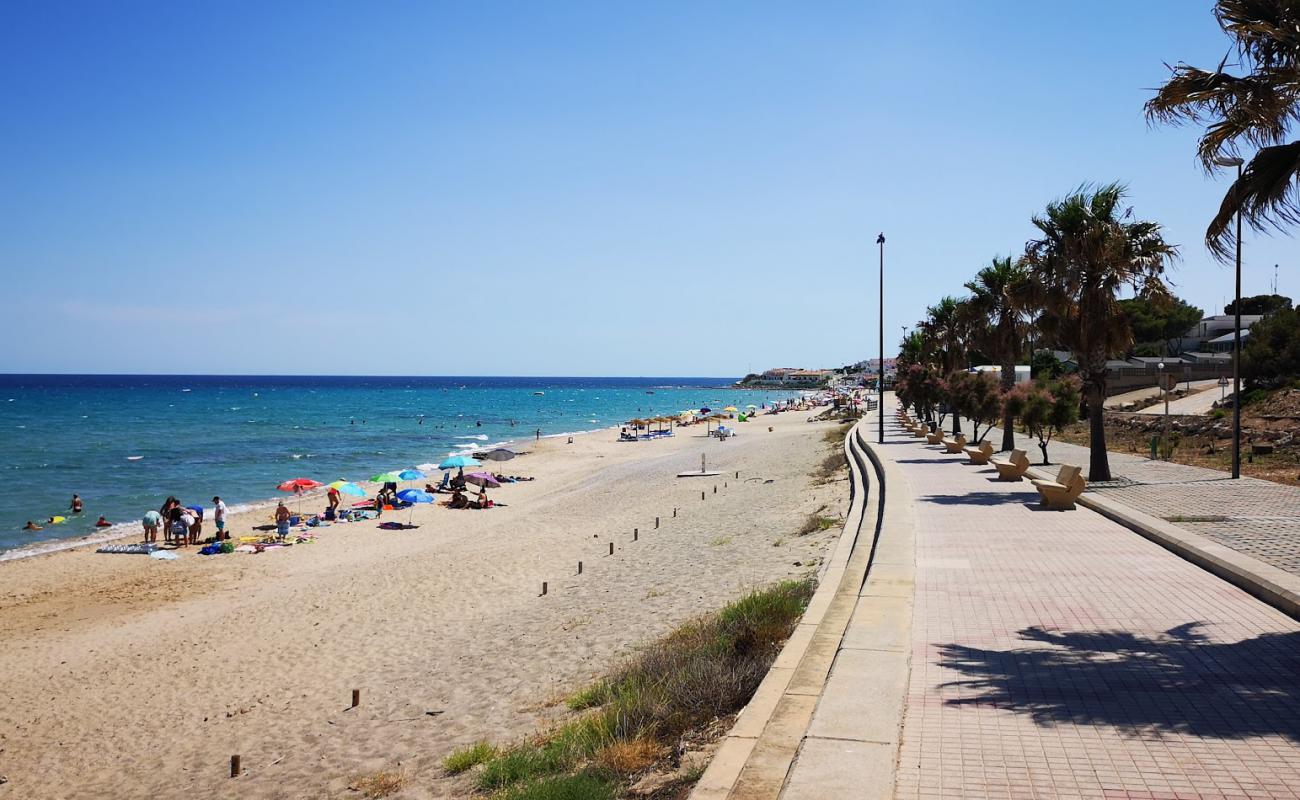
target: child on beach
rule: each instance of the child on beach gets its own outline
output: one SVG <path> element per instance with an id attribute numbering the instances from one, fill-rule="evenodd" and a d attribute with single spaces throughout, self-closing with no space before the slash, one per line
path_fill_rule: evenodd
<path id="1" fill-rule="evenodd" d="M 158 528 L 162 525 L 162 518 L 158 511 L 151 510 L 145 513 L 142 522 L 144 533 L 144 539 L 145 543 L 155 543 L 157 539 Z"/>

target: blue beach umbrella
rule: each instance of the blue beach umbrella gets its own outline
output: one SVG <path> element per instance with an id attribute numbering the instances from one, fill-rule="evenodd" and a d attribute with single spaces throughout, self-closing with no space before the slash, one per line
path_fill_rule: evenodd
<path id="1" fill-rule="evenodd" d="M 366 492 L 356 484 L 348 481 L 339 480 L 328 485 L 342 493 L 358 497 L 366 497 Z"/>
<path id="2" fill-rule="evenodd" d="M 439 469 L 447 470 L 452 469 L 462 469 L 466 467 L 472 467 L 481 466 L 481 462 L 469 456 L 457 455 L 448 458 L 438 465 Z"/>
<path id="3" fill-rule="evenodd" d="M 411 481 L 424 479 L 426 476 L 424 472 L 416 469 L 406 469 L 397 474 L 402 481 Z"/>
<path id="4" fill-rule="evenodd" d="M 412 509 L 408 519 L 408 527 L 413 519 L 413 512 L 414 504 L 425 503 L 433 503 L 435 499 L 433 495 L 424 491 L 415 489 L 407 489 L 397 493 L 396 497 L 400 500 L 412 504 Z"/>

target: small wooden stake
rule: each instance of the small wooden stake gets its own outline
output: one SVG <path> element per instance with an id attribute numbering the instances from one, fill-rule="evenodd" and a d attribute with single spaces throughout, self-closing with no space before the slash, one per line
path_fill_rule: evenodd
<path id="1" fill-rule="evenodd" d="M 739 473 L 737 470 L 735 473 L 735 478 L 738 479 L 739 477 Z"/>
<path id="2" fill-rule="evenodd" d="M 545 596 L 547 594 L 548 588 L 547 582 L 543 581 L 542 584 L 541 596 Z"/>
<path id="3" fill-rule="evenodd" d="M 713 487 L 713 493 L 716 494 L 717 492 L 717 487 L 715 484 Z"/>
<path id="4" fill-rule="evenodd" d="M 655 518 L 655 529 L 658 529 L 660 524 L 660 519 L 657 515 Z"/>
<path id="5" fill-rule="evenodd" d="M 583 563 L 582 561 L 578 561 L 577 566 L 577 574 L 581 575 L 583 571 Z"/>
<path id="6" fill-rule="evenodd" d="M 614 553 L 614 543 L 610 541 L 609 546 L 609 554 L 611 557 Z"/>
<path id="7" fill-rule="evenodd" d="M 241 756 L 237 754 L 235 755 L 231 755 L 230 760 L 230 777 L 234 778 L 240 775 L 242 770 L 241 763 Z"/>
<path id="8" fill-rule="evenodd" d="M 705 500 L 705 492 L 702 491 L 701 494 L 701 499 L 702 501 Z"/>
<path id="9" fill-rule="evenodd" d="M 633 539 L 635 541 L 637 541 L 639 537 L 639 529 L 634 528 Z"/>
<path id="10" fill-rule="evenodd" d="M 673 509 L 673 517 L 676 518 L 678 509 L 675 506 Z"/>
<path id="11" fill-rule="evenodd" d="M 359 706 L 361 693 L 361 689 L 352 689 L 352 703 L 351 707 L 355 708 Z"/>

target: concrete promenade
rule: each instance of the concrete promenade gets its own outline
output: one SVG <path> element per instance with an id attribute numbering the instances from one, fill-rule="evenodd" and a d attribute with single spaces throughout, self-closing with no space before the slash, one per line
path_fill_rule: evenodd
<path id="1" fill-rule="evenodd" d="M 911 655 L 893 796 L 904 798 L 1116 798 L 1141 799 L 1300 798 L 1300 623 L 1116 523 L 1083 508 L 1065 513 L 1041 510 L 1029 483 L 997 483 L 992 468 L 976 467 L 900 431 L 890 418 L 884 446 L 872 444 L 881 458 L 894 463 L 904 485 L 890 488 L 886 503 L 911 502 L 915 529 L 915 588 L 911 632 Z M 1087 464 L 1053 445 L 1054 460 Z M 1174 493 L 1161 492 L 1162 502 L 1175 506 Z M 868 678 L 861 691 L 877 690 Z"/>
<path id="2" fill-rule="evenodd" d="M 1115 452 L 1109 453 L 1113 482 L 1089 485 L 1088 491 L 1108 497 L 1300 577 L 1300 488 L 1248 477 L 1233 481 L 1226 473 L 1205 468 L 1155 460 L 1129 453 Z M 1053 441 L 1047 451 L 1053 465 L 1065 463 L 1081 465 L 1086 476 L 1089 459 L 1088 447 Z M 1037 467 L 1042 457 L 1035 438 L 1016 434 L 1016 443 Z M 996 446 L 1001 442 L 1000 429 L 996 429 L 986 438 Z M 968 436 L 972 429 L 968 419 L 962 422 Z"/>

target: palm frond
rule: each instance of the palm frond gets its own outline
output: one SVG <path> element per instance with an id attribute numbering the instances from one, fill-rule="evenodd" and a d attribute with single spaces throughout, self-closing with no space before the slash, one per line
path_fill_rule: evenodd
<path id="1" fill-rule="evenodd" d="M 1281 229 L 1284 225 L 1300 223 L 1300 140 L 1289 144 L 1266 147 L 1258 151 L 1243 171 L 1241 177 L 1230 186 L 1216 215 L 1206 231 L 1206 244 L 1215 257 L 1226 261 L 1232 257 L 1236 240 L 1233 219 L 1240 212 L 1253 229 L 1263 231 L 1271 227 Z"/>

